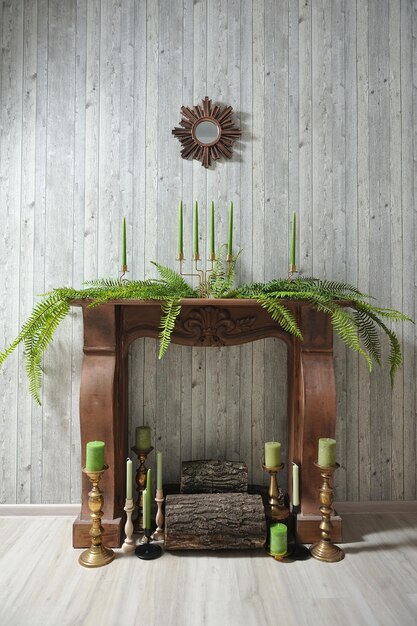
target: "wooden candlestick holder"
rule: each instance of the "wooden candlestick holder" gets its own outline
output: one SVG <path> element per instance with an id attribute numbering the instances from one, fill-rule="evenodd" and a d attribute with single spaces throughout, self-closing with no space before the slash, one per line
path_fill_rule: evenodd
<path id="1" fill-rule="evenodd" d="M 126 499 L 126 501 L 124 509 L 127 515 L 127 518 L 125 526 L 125 533 L 126 537 L 124 542 L 122 546 L 122 551 L 126 553 L 133 552 L 135 549 L 135 543 L 133 539 L 133 534 L 134 528 L 132 520 L 132 515 L 135 510 L 135 506 L 132 497 L 132 499 Z"/>
<path id="2" fill-rule="evenodd" d="M 134 525 L 135 532 L 141 532 L 143 529 L 143 492 L 146 487 L 147 469 L 145 465 L 147 457 L 154 448 L 152 446 L 146 450 L 140 450 L 135 446 L 130 449 L 137 455 L 139 461 L 139 465 L 137 469 L 135 478 L 137 487 L 136 490 L 138 495 L 136 504 L 137 510 L 137 516 Z"/>
<path id="3" fill-rule="evenodd" d="M 277 477 L 278 472 L 284 468 L 284 463 L 282 463 L 276 467 L 268 467 L 263 464 L 263 469 L 269 472 L 269 476 L 268 501 L 269 505 L 266 510 L 266 514 L 269 519 L 274 522 L 287 520 L 290 514 L 289 509 L 280 501 Z"/>
<path id="4" fill-rule="evenodd" d="M 80 555 L 79 562 L 82 566 L 90 568 L 100 567 L 109 564 L 115 557 L 114 552 L 110 549 L 105 547 L 102 542 L 102 535 L 104 530 L 101 524 L 101 520 L 103 513 L 102 509 L 104 501 L 103 495 L 99 487 L 99 483 L 104 472 L 109 467 L 105 464 L 102 470 L 94 471 L 90 471 L 82 468 L 83 473 L 87 475 L 93 485 L 91 490 L 88 494 L 89 497 L 88 502 L 89 508 L 91 512 L 92 524 L 91 528 L 89 532 L 92 540 L 91 546 Z"/>
<path id="5" fill-rule="evenodd" d="M 320 510 L 322 517 L 319 527 L 321 531 L 321 537 L 320 541 L 310 546 L 310 553 L 315 559 L 326 562 L 337 562 L 343 559 L 345 555 L 343 550 L 338 546 L 331 542 L 331 532 L 332 526 L 331 519 L 331 515 L 333 511 L 333 488 L 331 485 L 331 481 L 334 471 L 339 467 L 338 463 L 330 467 L 324 467 L 315 462 L 314 464 L 320 471 L 323 482 L 320 488 Z"/>
<path id="6" fill-rule="evenodd" d="M 162 508 L 163 507 L 164 499 L 163 489 L 157 489 L 155 500 L 157 504 L 157 508 L 156 521 L 157 527 L 152 536 L 153 541 L 164 541 L 165 536 L 164 535 L 164 516 Z"/>

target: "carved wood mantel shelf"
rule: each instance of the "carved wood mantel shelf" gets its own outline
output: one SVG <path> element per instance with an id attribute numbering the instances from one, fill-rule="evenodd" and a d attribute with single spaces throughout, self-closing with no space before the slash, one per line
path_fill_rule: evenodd
<path id="1" fill-rule="evenodd" d="M 329 316 L 316 310 L 306 302 L 284 302 L 297 318 L 303 337 L 303 343 L 283 330 L 256 300 L 232 299 L 184 299 L 171 341 L 180 345 L 213 347 L 237 345 L 274 336 L 286 342 L 288 349 L 288 413 L 289 427 L 288 462 L 294 461 L 300 464 L 300 481 L 301 513 L 298 519 L 298 537 L 304 544 L 319 539 L 318 493 L 320 485 L 320 476 L 313 466 L 317 453 L 317 441 L 319 437 L 335 437 L 336 397 L 333 357 L 333 331 Z M 141 337 L 158 338 L 161 313 L 160 303 L 156 301 L 115 300 L 94 308 L 88 308 L 88 300 L 72 303 L 83 308 L 84 330 L 84 358 L 81 378 L 80 401 L 80 418 L 82 457 L 83 466 L 85 461 L 85 446 L 88 440 L 100 439 L 106 443 L 106 463 L 110 466 L 101 483 L 105 496 L 103 523 L 105 544 L 114 547 L 121 546 L 124 524 L 123 515 L 125 484 L 125 460 L 128 455 L 127 418 L 128 396 L 128 350 L 131 343 Z M 83 474 L 82 503 L 81 514 L 73 524 L 73 547 L 89 546 L 90 513 L 88 507 L 89 484 Z M 334 517 L 334 540 L 341 541 L 341 518 Z M 291 494 L 291 480 L 288 487 Z"/>

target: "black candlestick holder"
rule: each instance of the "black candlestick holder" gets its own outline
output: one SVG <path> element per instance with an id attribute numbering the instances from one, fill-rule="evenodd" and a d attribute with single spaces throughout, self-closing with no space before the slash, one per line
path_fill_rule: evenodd
<path id="1" fill-rule="evenodd" d="M 145 529 L 144 534 L 146 538 L 146 542 L 139 545 L 135 550 L 135 555 L 139 558 L 143 560 L 152 560 L 158 558 L 162 555 L 162 548 L 158 545 L 151 543 L 151 529 Z"/>
<path id="2" fill-rule="evenodd" d="M 294 560 L 298 560 L 302 561 L 306 560 L 310 558 L 310 552 L 308 548 L 302 544 L 298 543 L 297 538 L 297 517 L 300 510 L 300 505 L 293 505 L 291 514 L 292 522 L 293 535 L 294 539 L 293 548 L 291 552 L 291 558 Z"/>

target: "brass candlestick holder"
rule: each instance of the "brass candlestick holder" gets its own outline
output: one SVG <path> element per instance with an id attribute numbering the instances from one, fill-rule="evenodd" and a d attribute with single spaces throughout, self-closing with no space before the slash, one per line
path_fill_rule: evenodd
<path id="1" fill-rule="evenodd" d="M 164 541 L 164 516 L 162 508 L 164 499 L 163 489 L 157 489 L 156 494 L 155 501 L 157 504 L 157 508 L 156 521 L 157 527 L 152 536 L 153 541 L 160 541 L 160 540 Z"/>
<path id="2" fill-rule="evenodd" d="M 137 487 L 136 490 L 138 495 L 136 504 L 138 513 L 134 525 L 135 531 L 139 532 L 143 530 L 143 492 L 146 487 L 147 469 L 145 465 L 147 457 L 154 448 L 152 446 L 146 450 L 140 450 L 135 446 L 130 449 L 138 456 L 139 462 L 139 466 L 137 469 L 135 478 Z"/>
<path id="3" fill-rule="evenodd" d="M 322 515 L 322 520 L 319 526 L 321 530 L 321 537 L 320 541 L 310 546 L 310 552 L 313 557 L 321 561 L 328 562 L 337 562 L 343 559 L 345 555 L 343 550 L 338 546 L 331 542 L 331 528 L 332 530 L 331 516 L 333 509 L 333 488 L 330 483 L 334 472 L 339 466 L 338 462 L 332 467 L 324 467 L 315 462 L 314 464 L 320 471 L 323 482 L 320 488 L 320 511 Z"/>
<path id="4" fill-rule="evenodd" d="M 290 264 L 289 267 L 289 274 L 288 278 L 291 280 L 293 277 L 293 275 L 298 273 L 297 267 L 296 264 Z"/>
<path id="5" fill-rule="evenodd" d="M 132 515 L 135 509 L 133 498 L 131 499 L 126 499 L 126 501 L 124 509 L 127 515 L 127 518 L 125 526 L 125 533 L 126 537 L 122 546 L 122 551 L 127 553 L 135 551 L 135 543 L 133 539 L 133 535 L 134 527 L 132 520 Z"/>
<path id="6" fill-rule="evenodd" d="M 282 463 L 278 466 L 274 467 L 268 467 L 263 464 L 263 469 L 269 472 L 269 477 L 268 500 L 269 506 L 267 509 L 266 514 L 269 519 L 273 521 L 282 521 L 287 520 L 290 514 L 289 510 L 279 498 L 279 491 L 277 477 L 278 472 L 284 468 L 284 463 Z"/>
<path id="7" fill-rule="evenodd" d="M 92 540 L 91 546 L 80 555 L 79 562 L 82 566 L 90 568 L 105 566 L 115 558 L 114 552 L 110 549 L 105 547 L 102 542 L 102 535 L 104 530 L 101 524 L 101 519 L 103 515 L 102 509 L 104 501 L 102 493 L 99 487 L 99 483 L 104 472 L 109 467 L 105 465 L 102 470 L 96 471 L 90 471 L 82 468 L 83 473 L 87 475 L 93 486 L 88 495 L 89 497 L 88 504 L 91 512 L 92 524 L 91 528 L 89 532 Z"/>
<path id="8" fill-rule="evenodd" d="M 183 253 L 179 253 L 177 257 L 180 267 L 180 273 L 182 276 L 193 277 L 197 277 L 199 280 L 199 289 L 202 296 L 209 295 L 209 291 L 208 287 L 209 283 L 210 275 L 213 271 L 214 267 L 214 263 L 217 259 L 216 254 L 210 253 L 207 260 L 209 267 L 202 269 L 199 265 L 201 258 L 199 254 L 193 254 L 192 259 L 195 271 L 190 273 L 183 272 L 183 265 L 185 258 Z M 233 255 L 227 254 L 226 259 L 229 275 L 231 264 L 233 261 Z"/>
<path id="9" fill-rule="evenodd" d="M 128 265 L 126 264 L 122 264 L 120 271 L 120 279 L 121 281 L 124 277 L 127 272 L 128 274 Z"/>

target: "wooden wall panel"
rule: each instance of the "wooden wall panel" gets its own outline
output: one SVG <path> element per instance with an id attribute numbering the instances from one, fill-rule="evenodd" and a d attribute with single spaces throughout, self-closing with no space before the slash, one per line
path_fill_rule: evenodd
<path id="1" fill-rule="evenodd" d="M 348 281 L 375 295 L 379 303 L 395 306 L 415 317 L 417 106 L 417 8 L 414 0 L 286 0 L 218 0 L 128 1 L 108 0 L 8 0 L 0 3 L 1 45 L 0 74 L 0 220 L 1 348 L 12 340 L 38 295 L 53 287 L 118 274 L 122 216 L 127 218 L 130 278 L 156 276 L 151 260 L 175 266 L 178 199 L 184 200 L 186 257 L 191 256 L 193 202 L 200 201 L 200 252 L 206 255 L 207 206 L 215 200 L 217 242 L 226 241 L 228 202 L 235 202 L 234 241 L 243 251 L 238 269 L 239 281 L 264 280 L 287 273 L 290 220 L 293 209 L 298 217 L 297 257 L 303 274 Z M 163 362 L 158 361 L 158 343 L 146 338 L 130 348 L 129 440 L 133 443 L 135 426 L 145 423 L 152 427 L 156 446 L 165 453 L 166 480 L 178 480 L 181 460 L 214 456 L 247 461 L 252 481 L 266 481 L 261 465 L 265 439 L 286 439 L 286 346 L 274 339 L 229 349 L 192 349 L 173 345 Z M 43 363 L 47 373 L 40 408 L 28 397 L 21 351 L 1 369 L 0 440 L 0 502 L 77 502 L 80 496 L 78 401 L 83 322 L 75 311 L 61 328 Z M 365 363 L 336 340 L 335 357 L 338 397 L 338 499 L 416 499 L 416 328 L 396 326 L 404 351 L 404 366 L 391 393 L 387 369 L 369 374 Z M 180 105 L 198 103 L 206 94 L 221 103 L 232 105 L 243 132 L 231 161 L 218 163 L 208 172 L 197 162 L 183 162 L 171 130 L 180 120 Z M 55 467 L 63 470 L 58 484 Z"/>

